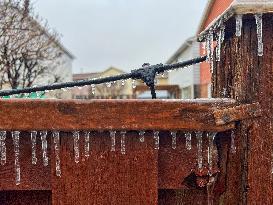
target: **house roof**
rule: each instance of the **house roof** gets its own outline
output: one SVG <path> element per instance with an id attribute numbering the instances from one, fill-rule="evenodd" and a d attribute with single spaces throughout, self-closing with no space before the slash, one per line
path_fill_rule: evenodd
<path id="1" fill-rule="evenodd" d="M 202 40 L 204 36 L 208 31 L 211 28 L 221 19 L 224 18 L 225 21 L 237 14 L 242 14 L 261 13 L 269 13 L 273 12 L 273 0 L 234 0 L 228 8 L 221 14 L 210 23 L 204 30 L 199 32 L 199 40 Z M 210 0 L 213 1 L 209 3 L 212 3 L 217 0 Z"/>
<path id="2" fill-rule="evenodd" d="M 187 39 L 179 48 L 169 59 L 166 63 L 169 64 L 173 63 L 188 47 L 192 45 L 192 43 L 196 41 L 196 37 L 191 37 Z"/>

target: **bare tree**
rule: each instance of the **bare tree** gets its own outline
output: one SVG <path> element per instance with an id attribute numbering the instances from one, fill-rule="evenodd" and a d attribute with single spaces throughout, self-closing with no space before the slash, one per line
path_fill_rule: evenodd
<path id="1" fill-rule="evenodd" d="M 11 88 L 26 87 L 32 86 L 35 81 L 40 78 L 54 74 L 53 69 L 61 63 L 62 52 L 57 45 L 59 35 L 54 31 L 49 28 L 47 22 L 45 22 L 35 14 L 29 0 L 0 0 L 0 89 L 4 85 L 8 84 Z M 53 77 L 58 80 L 60 78 L 55 76 Z"/>

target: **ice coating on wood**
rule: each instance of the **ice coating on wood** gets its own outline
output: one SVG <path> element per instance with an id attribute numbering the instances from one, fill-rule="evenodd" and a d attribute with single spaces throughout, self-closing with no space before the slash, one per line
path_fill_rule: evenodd
<path id="1" fill-rule="evenodd" d="M 221 20 L 221 25 L 220 23 L 219 29 L 217 33 L 217 37 L 216 41 L 217 39 L 216 55 L 216 61 L 218 61 L 219 62 L 221 58 L 221 51 L 222 43 L 224 42 L 225 34 L 225 26 L 222 22 Z"/>
<path id="2" fill-rule="evenodd" d="M 43 163 L 44 166 L 48 166 L 48 162 L 47 149 L 47 131 L 41 131 L 40 133 L 42 145 L 42 149 Z"/>
<path id="3" fill-rule="evenodd" d="M 177 145 L 177 131 L 173 131 L 171 132 L 172 140 L 172 149 L 176 149 Z"/>
<path id="4" fill-rule="evenodd" d="M 116 142 L 116 138 L 115 140 L 116 132 L 117 131 L 110 131 L 111 145 L 111 150 L 113 153 L 116 149 L 115 150 Z"/>
<path id="5" fill-rule="evenodd" d="M 234 153 L 232 154 L 236 153 L 235 136 L 236 138 L 234 130 L 232 130 L 231 135 L 231 145 L 230 149 L 231 153 Z"/>
<path id="6" fill-rule="evenodd" d="M 258 56 L 263 56 L 263 14 L 261 13 L 257 14 L 255 14 L 256 23 L 257 27 L 257 32 L 258 48 Z"/>
<path id="7" fill-rule="evenodd" d="M 15 181 L 16 185 L 19 185 L 21 183 L 20 166 L 20 160 L 19 162 L 20 155 L 20 132 L 18 131 L 13 131 L 12 134 L 13 143 L 14 147 L 15 159 Z"/>
<path id="8" fill-rule="evenodd" d="M 93 83 L 91 86 L 91 91 L 93 95 L 95 95 L 96 89 L 96 87 Z"/>
<path id="9" fill-rule="evenodd" d="M 61 177 L 61 168 L 60 151 L 60 135 L 59 131 L 53 131 L 53 140 L 54 144 L 55 160 L 55 166 L 56 176 Z"/>
<path id="10" fill-rule="evenodd" d="M 203 132 L 199 131 L 197 133 L 196 131 L 197 147 L 197 156 L 198 168 L 201 169 L 202 169 L 203 165 L 203 161 L 202 148 L 203 140 L 202 138 Z"/>
<path id="11" fill-rule="evenodd" d="M 242 21 L 243 15 L 242 14 L 238 14 L 235 16 L 236 22 L 236 36 L 239 37 L 241 36 L 242 31 L 243 19 Z"/>
<path id="12" fill-rule="evenodd" d="M 33 165 L 36 165 L 37 163 L 37 158 L 36 153 L 37 147 L 36 149 L 37 145 L 37 131 L 31 131 L 30 135 L 31 135 L 32 152 L 32 160 L 31 160 Z"/>
<path id="13" fill-rule="evenodd" d="M 1 156 L 0 161 L 1 159 L 1 165 L 5 165 L 6 163 L 6 142 L 5 144 L 6 136 L 6 131 L 0 131 L 0 152 Z"/>
<path id="14" fill-rule="evenodd" d="M 192 149 L 191 140 L 192 136 L 190 132 L 186 132 L 188 133 L 185 133 L 186 143 L 186 148 L 187 150 L 191 150 Z"/>
<path id="15" fill-rule="evenodd" d="M 154 149 L 159 150 L 160 146 L 160 142 L 159 131 L 155 131 L 153 132 L 154 144 Z"/>
<path id="16" fill-rule="evenodd" d="M 74 157 L 75 163 L 79 163 L 80 159 L 80 153 L 79 144 L 80 132 L 78 131 L 74 131 L 73 133 L 74 149 Z"/>
<path id="17" fill-rule="evenodd" d="M 90 155 L 90 132 L 86 131 L 85 133 L 84 131 L 84 149 L 85 157 L 87 157 L 87 159 Z"/>
<path id="18" fill-rule="evenodd" d="M 213 159 L 214 143 L 214 139 L 217 133 L 215 132 L 210 132 L 212 133 L 207 133 L 208 141 L 208 163 L 209 173 L 210 175 L 213 167 Z"/>
<path id="19" fill-rule="evenodd" d="M 126 131 L 122 131 L 120 132 L 121 136 L 121 142 L 120 140 L 121 144 L 121 152 L 124 156 L 126 153 Z"/>
<path id="20" fill-rule="evenodd" d="M 140 141 L 141 142 L 143 142 L 141 143 L 145 142 L 145 131 L 139 131 L 139 135 L 140 139 L 139 137 Z"/>

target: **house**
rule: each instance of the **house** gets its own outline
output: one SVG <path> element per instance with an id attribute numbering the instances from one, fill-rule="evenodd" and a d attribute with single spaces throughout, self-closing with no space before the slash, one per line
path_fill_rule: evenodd
<path id="1" fill-rule="evenodd" d="M 175 70 L 169 73 L 168 76 L 168 81 L 170 85 L 171 85 L 175 84 L 179 86 L 180 90 L 180 95 L 182 99 L 186 99 L 199 98 L 200 96 L 200 64 L 195 64 L 197 65 L 193 65 L 186 68 Z M 171 64 L 191 59 L 199 56 L 199 43 L 195 37 L 190 37 L 192 38 L 187 39 L 182 45 L 173 55 L 167 62 L 167 64 Z"/>
<path id="2" fill-rule="evenodd" d="M 209 0 L 205 9 L 201 20 L 198 28 L 197 35 L 201 33 L 211 22 L 221 14 L 230 6 L 233 1 L 234 0 Z M 200 97 L 204 98 L 209 97 L 211 97 L 211 78 L 210 67 L 208 63 L 204 62 L 200 64 Z M 201 44 L 200 47 L 200 51 L 199 55 L 204 55 L 205 53 L 205 49 Z"/>

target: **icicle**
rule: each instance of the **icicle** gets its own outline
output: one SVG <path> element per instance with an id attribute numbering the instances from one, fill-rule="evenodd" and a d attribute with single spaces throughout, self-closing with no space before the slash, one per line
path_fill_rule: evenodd
<path id="1" fill-rule="evenodd" d="M 159 150 L 160 146 L 160 142 L 159 131 L 154 131 L 153 134 L 154 134 L 153 138 L 154 136 L 155 145 L 154 149 Z"/>
<path id="2" fill-rule="evenodd" d="M 96 89 L 95 85 L 93 83 L 91 86 L 91 91 L 93 95 L 95 95 Z"/>
<path id="3" fill-rule="evenodd" d="M 257 27 L 257 31 L 258 47 L 258 56 L 263 56 L 263 14 L 261 13 L 257 14 L 255 14 L 255 16 Z"/>
<path id="4" fill-rule="evenodd" d="M 191 150 L 192 148 L 191 142 L 191 138 L 192 136 L 190 132 L 188 132 L 185 134 L 186 142 L 186 148 L 187 150 Z"/>
<path id="5" fill-rule="evenodd" d="M 31 131 L 31 136 L 32 152 L 32 164 L 35 165 L 37 164 L 36 150 L 36 146 L 37 142 L 36 144 L 37 135 L 37 131 Z"/>
<path id="6" fill-rule="evenodd" d="M 135 89 L 136 87 L 136 81 L 134 80 L 132 80 L 132 88 Z"/>
<path id="7" fill-rule="evenodd" d="M 16 185 L 19 185 L 21 181 L 20 172 L 20 160 L 19 162 L 20 154 L 20 132 L 18 131 L 13 131 L 12 134 L 13 143 L 14 147 L 15 157 L 15 181 Z"/>
<path id="8" fill-rule="evenodd" d="M 223 34 L 223 29 L 219 28 L 221 29 L 217 32 L 217 40 L 216 55 L 216 61 L 218 61 L 218 63 L 221 59 L 221 52 L 222 40 L 223 36 L 222 32 Z"/>
<path id="9" fill-rule="evenodd" d="M 144 143 L 142 142 L 145 142 L 145 131 L 139 131 L 140 141 L 140 142 Z"/>
<path id="10" fill-rule="evenodd" d="M 61 177 L 61 167 L 60 152 L 60 133 L 58 131 L 54 131 L 53 134 L 54 147 L 55 153 L 55 162 L 56 176 Z"/>
<path id="11" fill-rule="evenodd" d="M 223 23 L 220 28 L 221 32 L 220 35 L 221 33 L 220 37 L 221 43 L 223 43 L 225 39 L 225 26 Z"/>
<path id="12" fill-rule="evenodd" d="M 74 157 L 75 163 L 79 163 L 80 159 L 80 155 L 79 144 L 80 132 L 78 131 L 74 131 L 73 133 L 74 149 Z"/>
<path id="13" fill-rule="evenodd" d="M 235 137 L 235 133 L 234 130 L 232 130 L 231 135 L 231 148 L 230 146 L 231 153 L 234 153 L 232 154 L 236 153 Z"/>
<path id="14" fill-rule="evenodd" d="M 126 153 L 126 131 L 121 131 L 121 152 L 124 156 Z"/>
<path id="15" fill-rule="evenodd" d="M 237 16 L 236 14 L 236 36 L 239 37 L 241 36 L 242 30 L 242 26 L 243 22 L 242 19 L 243 15 L 242 14 L 238 14 Z"/>
<path id="16" fill-rule="evenodd" d="M 123 78 L 121 81 L 121 85 L 124 86 L 125 86 L 125 80 Z"/>
<path id="17" fill-rule="evenodd" d="M 215 132 L 211 132 L 213 133 L 207 133 L 208 141 L 209 141 L 208 144 L 208 161 L 209 173 L 210 175 L 213 167 L 213 159 L 214 143 L 214 139 L 217 133 Z"/>
<path id="18" fill-rule="evenodd" d="M 84 131 L 84 138 L 85 142 L 84 147 L 85 157 L 87 157 L 87 159 L 90 155 L 90 132 L 86 131 L 85 133 Z"/>
<path id="19" fill-rule="evenodd" d="M 6 142 L 5 144 L 6 136 L 6 131 L 1 131 L 0 134 L 0 145 L 1 159 L 0 157 L 1 161 L 1 165 L 5 165 L 6 163 Z"/>
<path id="20" fill-rule="evenodd" d="M 40 133 L 42 145 L 42 150 L 43 160 L 43 164 L 44 166 L 48 166 L 48 162 L 47 149 L 47 131 L 41 131 Z"/>
<path id="21" fill-rule="evenodd" d="M 109 89 L 112 85 L 112 82 L 107 82 L 106 85 Z"/>
<path id="22" fill-rule="evenodd" d="M 177 131 L 173 131 L 171 132 L 172 140 L 172 149 L 176 149 L 177 145 Z"/>
<path id="23" fill-rule="evenodd" d="M 114 152 L 115 152 L 116 140 L 115 141 L 116 131 L 110 131 L 111 143 L 111 151 Z"/>
<path id="24" fill-rule="evenodd" d="M 202 169 L 203 165 L 203 161 L 202 148 L 202 143 L 203 145 L 202 138 L 203 132 L 199 131 L 197 133 L 196 131 L 197 145 L 197 151 L 198 149 L 197 156 L 198 168 L 201 169 Z"/>
<path id="25" fill-rule="evenodd" d="M 62 91 L 66 92 L 67 90 L 67 88 L 61 88 Z"/>
<path id="26" fill-rule="evenodd" d="M 206 61 L 209 62 L 210 62 L 210 57 L 211 53 L 209 52 L 211 52 L 210 45 L 211 47 L 210 40 L 210 35 L 207 35 L 206 38 L 206 54 L 207 56 Z"/>
<path id="27" fill-rule="evenodd" d="M 273 176 L 273 147 L 272 147 L 271 160 L 271 173 Z"/>

